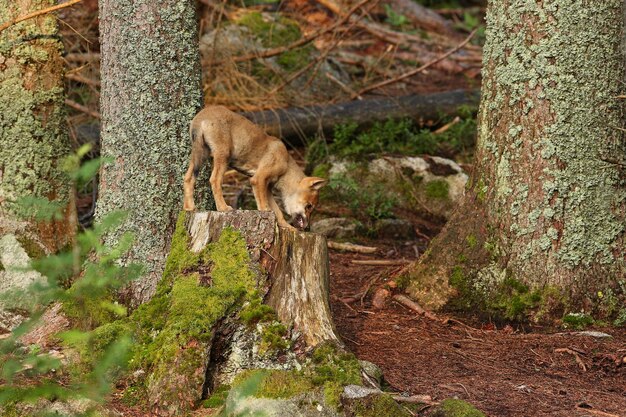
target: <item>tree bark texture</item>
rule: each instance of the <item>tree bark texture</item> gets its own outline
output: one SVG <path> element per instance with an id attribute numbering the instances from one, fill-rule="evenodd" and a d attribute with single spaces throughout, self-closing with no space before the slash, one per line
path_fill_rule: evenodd
<path id="1" fill-rule="evenodd" d="M 540 290 L 557 289 L 567 310 L 594 312 L 609 315 L 616 312 L 603 305 L 603 295 L 610 293 L 623 300 L 624 295 L 619 283 L 626 279 L 626 249 L 624 244 L 626 187 L 623 162 L 626 151 L 623 129 L 623 105 L 618 96 L 623 93 L 623 64 L 620 47 L 624 5 L 622 0 L 595 2 L 560 0 L 538 2 L 522 0 L 503 2 L 489 1 L 487 17 L 487 41 L 485 47 L 476 167 L 463 203 L 419 264 L 411 269 L 409 292 L 429 306 L 439 307 L 457 292 L 488 296 L 508 280 L 515 280 Z"/>
<path id="2" fill-rule="evenodd" d="M 101 66 L 102 81 L 101 100 L 102 126 L 101 134 L 102 154 L 114 160 L 102 170 L 97 213 L 98 217 L 115 210 L 125 210 L 130 214 L 126 224 L 119 232 L 132 231 L 137 239 L 128 260 L 137 260 L 147 266 L 147 274 L 132 286 L 131 304 L 143 303 L 152 296 L 162 271 L 182 198 L 182 180 L 190 152 L 189 123 L 202 104 L 202 99 L 195 5 L 194 1 L 100 0 Z M 207 185 L 202 192 L 207 205 L 212 205 Z M 112 242 L 118 238 L 119 234 L 112 234 L 107 239 Z"/>
<path id="3" fill-rule="evenodd" d="M 19 232 L 26 235 L 30 246 L 44 253 L 54 252 L 67 244 L 72 235 L 75 223 L 69 203 L 70 191 L 68 178 L 62 173 L 61 161 L 70 151 L 69 140 L 65 128 L 63 78 L 64 68 L 61 56 L 63 47 L 58 35 L 58 27 L 54 16 L 45 15 L 13 25 L 0 33 L 0 235 Z M 44 198 L 59 204 L 64 209 L 62 218 L 49 222 L 32 221 L 28 224 L 16 224 L 14 208 L 11 203 L 22 197 Z M 19 16 L 51 6 L 56 2 L 49 0 L 36 0 L 28 1 L 0 0 L 0 21 L 4 22 Z"/>
<path id="4" fill-rule="evenodd" d="M 460 106 L 477 106 L 479 101 L 479 92 L 475 90 L 458 90 L 449 92 L 363 100 L 327 105 L 321 105 L 241 113 L 246 117 L 263 128 L 270 134 L 285 138 L 292 138 L 296 137 L 305 138 L 317 133 L 330 132 L 339 124 L 353 121 L 362 126 L 368 126 L 377 121 L 385 121 L 389 119 L 397 119 L 408 118 L 419 122 L 431 119 L 438 119 L 443 114 L 451 115 L 457 113 Z"/>

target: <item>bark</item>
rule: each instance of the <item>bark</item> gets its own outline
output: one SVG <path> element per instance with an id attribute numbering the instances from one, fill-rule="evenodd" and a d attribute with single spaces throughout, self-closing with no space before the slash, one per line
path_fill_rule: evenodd
<path id="1" fill-rule="evenodd" d="M 114 210 L 124 209 L 130 214 L 126 224 L 119 232 L 108 236 L 108 242 L 114 242 L 122 232 L 133 232 L 137 240 L 127 260 L 137 260 L 147 266 L 146 275 L 132 286 L 131 304 L 143 303 L 152 296 L 162 272 L 177 214 L 182 200 L 182 180 L 190 152 L 188 124 L 201 106 L 202 99 L 195 5 L 194 1 L 100 0 L 101 70 L 102 155 L 113 159 L 113 163 L 103 169 L 96 215 L 100 217 Z M 208 187 L 201 191 L 208 206 L 212 205 Z"/>
<path id="2" fill-rule="evenodd" d="M 29 242 L 27 251 L 49 253 L 57 251 L 68 243 L 74 231 L 74 212 L 69 208 L 70 193 L 69 182 L 62 172 L 61 161 L 70 151 L 69 140 L 65 128 L 63 77 L 64 69 L 61 55 L 63 48 L 58 36 L 58 28 L 54 16 L 47 15 L 27 20 L 9 27 L 0 34 L 0 235 L 19 233 Z M 16 222 L 15 207 L 10 203 L 24 197 L 46 198 L 63 208 L 63 217 L 49 222 L 32 220 L 27 223 Z M 22 1 L 1 0 L 0 5 L 0 23 L 54 5 L 53 0 Z"/>
<path id="3" fill-rule="evenodd" d="M 623 23 L 623 0 L 612 0 L 592 4 L 584 1 L 556 0 L 539 3 L 517 0 L 506 2 L 490 1 L 488 9 L 487 42 L 484 49 L 484 63 L 476 166 L 465 200 L 420 263 L 410 269 L 411 283 L 408 291 L 426 307 L 442 307 L 454 294 L 471 301 L 493 299 L 503 287 L 514 281 L 525 284 L 542 296 L 542 314 L 581 310 L 606 317 L 618 312 L 602 296 L 610 293 L 613 305 L 625 296 L 619 283 L 626 279 L 624 236 L 626 192 L 623 159 L 625 151 L 622 104 L 618 99 L 624 74 L 620 46 Z M 548 305 L 555 295 L 561 307 L 552 311 Z"/>
<path id="4" fill-rule="evenodd" d="M 391 119 L 409 118 L 418 121 L 437 119 L 443 114 L 454 115 L 460 106 L 478 105 L 479 95 L 477 91 L 471 91 L 458 90 L 455 91 L 425 95 L 414 95 L 355 101 L 337 104 L 281 109 L 241 113 L 246 117 L 262 127 L 270 134 L 285 138 L 296 137 L 306 137 L 316 133 L 331 132 L 337 124 L 353 121 L 362 126 L 367 126 L 377 121 L 384 121 Z"/>

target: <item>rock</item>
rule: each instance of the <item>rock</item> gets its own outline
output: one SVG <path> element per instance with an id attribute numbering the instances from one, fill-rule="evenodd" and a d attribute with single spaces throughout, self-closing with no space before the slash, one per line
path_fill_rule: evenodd
<path id="1" fill-rule="evenodd" d="M 345 387 L 341 397 L 342 406 L 346 417 L 409 417 L 413 415 L 410 412 L 399 404 L 389 395 L 377 389 L 364 387 L 355 385 L 349 385 Z"/>
<path id="2" fill-rule="evenodd" d="M 329 175 L 337 177 L 343 176 L 351 178 L 366 186 L 370 184 L 383 185 L 388 197 L 396 199 L 398 206 L 411 210 L 422 211 L 429 215 L 448 219 L 463 194 L 469 177 L 458 164 L 452 160 L 435 156 L 416 157 L 412 156 L 386 156 L 381 158 L 374 159 L 366 163 L 358 163 L 336 159 L 330 161 Z"/>
<path id="3" fill-rule="evenodd" d="M 609 334 L 597 331 L 581 331 L 577 332 L 573 332 L 569 334 L 580 336 L 584 336 L 598 338 L 612 338 L 613 336 Z"/>
<path id="4" fill-rule="evenodd" d="M 412 224 L 408 221 L 403 219 L 380 219 L 375 222 L 374 229 L 378 237 L 382 238 L 400 240 L 411 240 L 416 238 L 416 234 Z"/>
<path id="5" fill-rule="evenodd" d="M 33 299 L 26 292 L 31 285 L 38 281 L 44 281 L 45 279 L 39 272 L 32 270 L 28 270 L 31 259 L 14 234 L 9 233 L 0 238 L 0 295 L 4 296 L 0 298 L 0 333 L 10 332 L 16 327 L 26 318 L 23 312 L 28 310 Z"/>
<path id="6" fill-rule="evenodd" d="M 380 390 L 381 385 L 383 380 L 383 372 L 378 366 L 371 362 L 363 360 L 359 360 L 359 361 L 364 379 L 372 385 L 372 388 L 376 388 Z"/>
<path id="7" fill-rule="evenodd" d="M 342 239 L 354 237 L 357 232 L 357 225 L 352 220 L 345 218 L 327 218 L 314 222 L 311 226 L 311 231 L 325 236 L 331 238 L 335 238 Z"/>
<path id="8" fill-rule="evenodd" d="M 384 308 L 391 295 L 390 291 L 384 288 L 378 288 L 375 292 L 373 297 L 372 300 L 372 304 L 375 309 L 379 309 L 379 310 Z"/>

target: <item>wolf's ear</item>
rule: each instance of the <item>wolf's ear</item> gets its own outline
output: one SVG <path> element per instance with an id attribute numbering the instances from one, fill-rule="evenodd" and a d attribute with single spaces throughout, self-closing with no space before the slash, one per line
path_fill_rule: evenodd
<path id="1" fill-rule="evenodd" d="M 307 179 L 309 183 L 309 187 L 313 190 L 318 191 L 328 183 L 328 180 L 322 178 L 316 177 L 310 177 Z"/>

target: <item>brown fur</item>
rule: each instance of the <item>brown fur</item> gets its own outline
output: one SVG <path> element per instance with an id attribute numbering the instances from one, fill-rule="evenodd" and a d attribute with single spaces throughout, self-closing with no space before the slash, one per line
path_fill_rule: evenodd
<path id="1" fill-rule="evenodd" d="M 328 182 L 324 179 L 315 177 L 306 177 L 302 170 L 289 154 L 284 144 L 278 138 L 268 135 L 260 128 L 244 117 L 233 112 L 222 106 L 209 106 L 198 113 L 191 122 L 190 131 L 192 142 L 191 162 L 184 178 L 184 210 L 194 211 L 193 192 L 198 171 L 210 153 L 213 158 L 213 167 L 210 182 L 218 211 L 229 211 L 233 209 L 225 202 L 222 191 L 222 182 L 224 174 L 229 167 L 249 176 L 258 210 L 271 210 L 276 214 L 279 224 L 284 227 L 291 227 L 286 221 L 271 192 L 272 187 L 276 187 L 281 195 L 287 212 L 292 216 L 292 220 L 298 228 L 305 229 L 308 225 L 311 214 L 318 202 L 320 188 Z"/>

